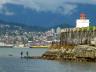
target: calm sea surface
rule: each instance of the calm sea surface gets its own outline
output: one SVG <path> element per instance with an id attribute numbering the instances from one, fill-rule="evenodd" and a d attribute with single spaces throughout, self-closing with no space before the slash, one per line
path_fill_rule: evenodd
<path id="1" fill-rule="evenodd" d="M 28 51 L 30 56 L 39 56 L 43 54 L 41 53 L 43 53 L 48 49 L 26 49 L 28 48 L 23 49 L 15 48 L 16 49 L 6 48 L 0 48 L 0 72 L 96 72 L 96 63 L 81 63 L 77 62 L 79 63 L 71 62 L 62 62 L 56 61 L 46 60 L 42 60 L 36 59 L 38 60 L 34 59 L 21 59 L 20 57 L 20 53 L 22 50 L 24 54 L 23 56 L 27 55 L 26 54 L 26 51 Z M 10 56 L 11 55 L 13 56 Z"/>

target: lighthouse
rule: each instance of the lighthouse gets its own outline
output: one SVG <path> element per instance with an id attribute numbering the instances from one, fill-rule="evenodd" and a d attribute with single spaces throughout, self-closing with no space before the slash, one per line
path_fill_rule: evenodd
<path id="1" fill-rule="evenodd" d="M 86 19 L 86 15 L 83 13 L 80 14 L 80 19 L 77 19 L 76 22 L 76 28 L 89 27 L 89 22 L 90 24 L 89 19 Z"/>

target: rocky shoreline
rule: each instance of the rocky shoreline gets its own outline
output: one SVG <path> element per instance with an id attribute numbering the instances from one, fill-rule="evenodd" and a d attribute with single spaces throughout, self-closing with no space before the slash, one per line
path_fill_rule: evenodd
<path id="1" fill-rule="evenodd" d="M 56 49 L 53 48 L 52 50 L 52 48 L 50 49 L 42 55 L 42 59 L 53 60 L 61 60 L 70 61 L 74 61 L 87 62 L 96 62 L 96 47 L 87 45 L 77 45 L 79 46 L 75 46 L 72 48 L 61 48 L 59 49 L 60 48 Z"/>

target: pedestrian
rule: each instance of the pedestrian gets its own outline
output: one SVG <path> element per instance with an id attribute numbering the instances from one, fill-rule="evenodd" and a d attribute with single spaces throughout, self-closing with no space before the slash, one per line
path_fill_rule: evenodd
<path id="1" fill-rule="evenodd" d="M 29 56 L 28 50 L 26 53 L 27 57 Z"/>
<path id="2" fill-rule="evenodd" d="M 23 52 L 21 50 L 21 59 L 23 56 Z"/>

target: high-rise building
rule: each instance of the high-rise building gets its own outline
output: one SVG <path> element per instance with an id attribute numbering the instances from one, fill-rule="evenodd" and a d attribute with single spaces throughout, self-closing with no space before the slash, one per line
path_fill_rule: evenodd
<path id="1" fill-rule="evenodd" d="M 89 19 L 86 19 L 86 15 L 83 13 L 80 14 L 80 19 L 77 19 L 76 22 L 76 28 L 89 27 L 89 22 L 90 24 Z"/>

